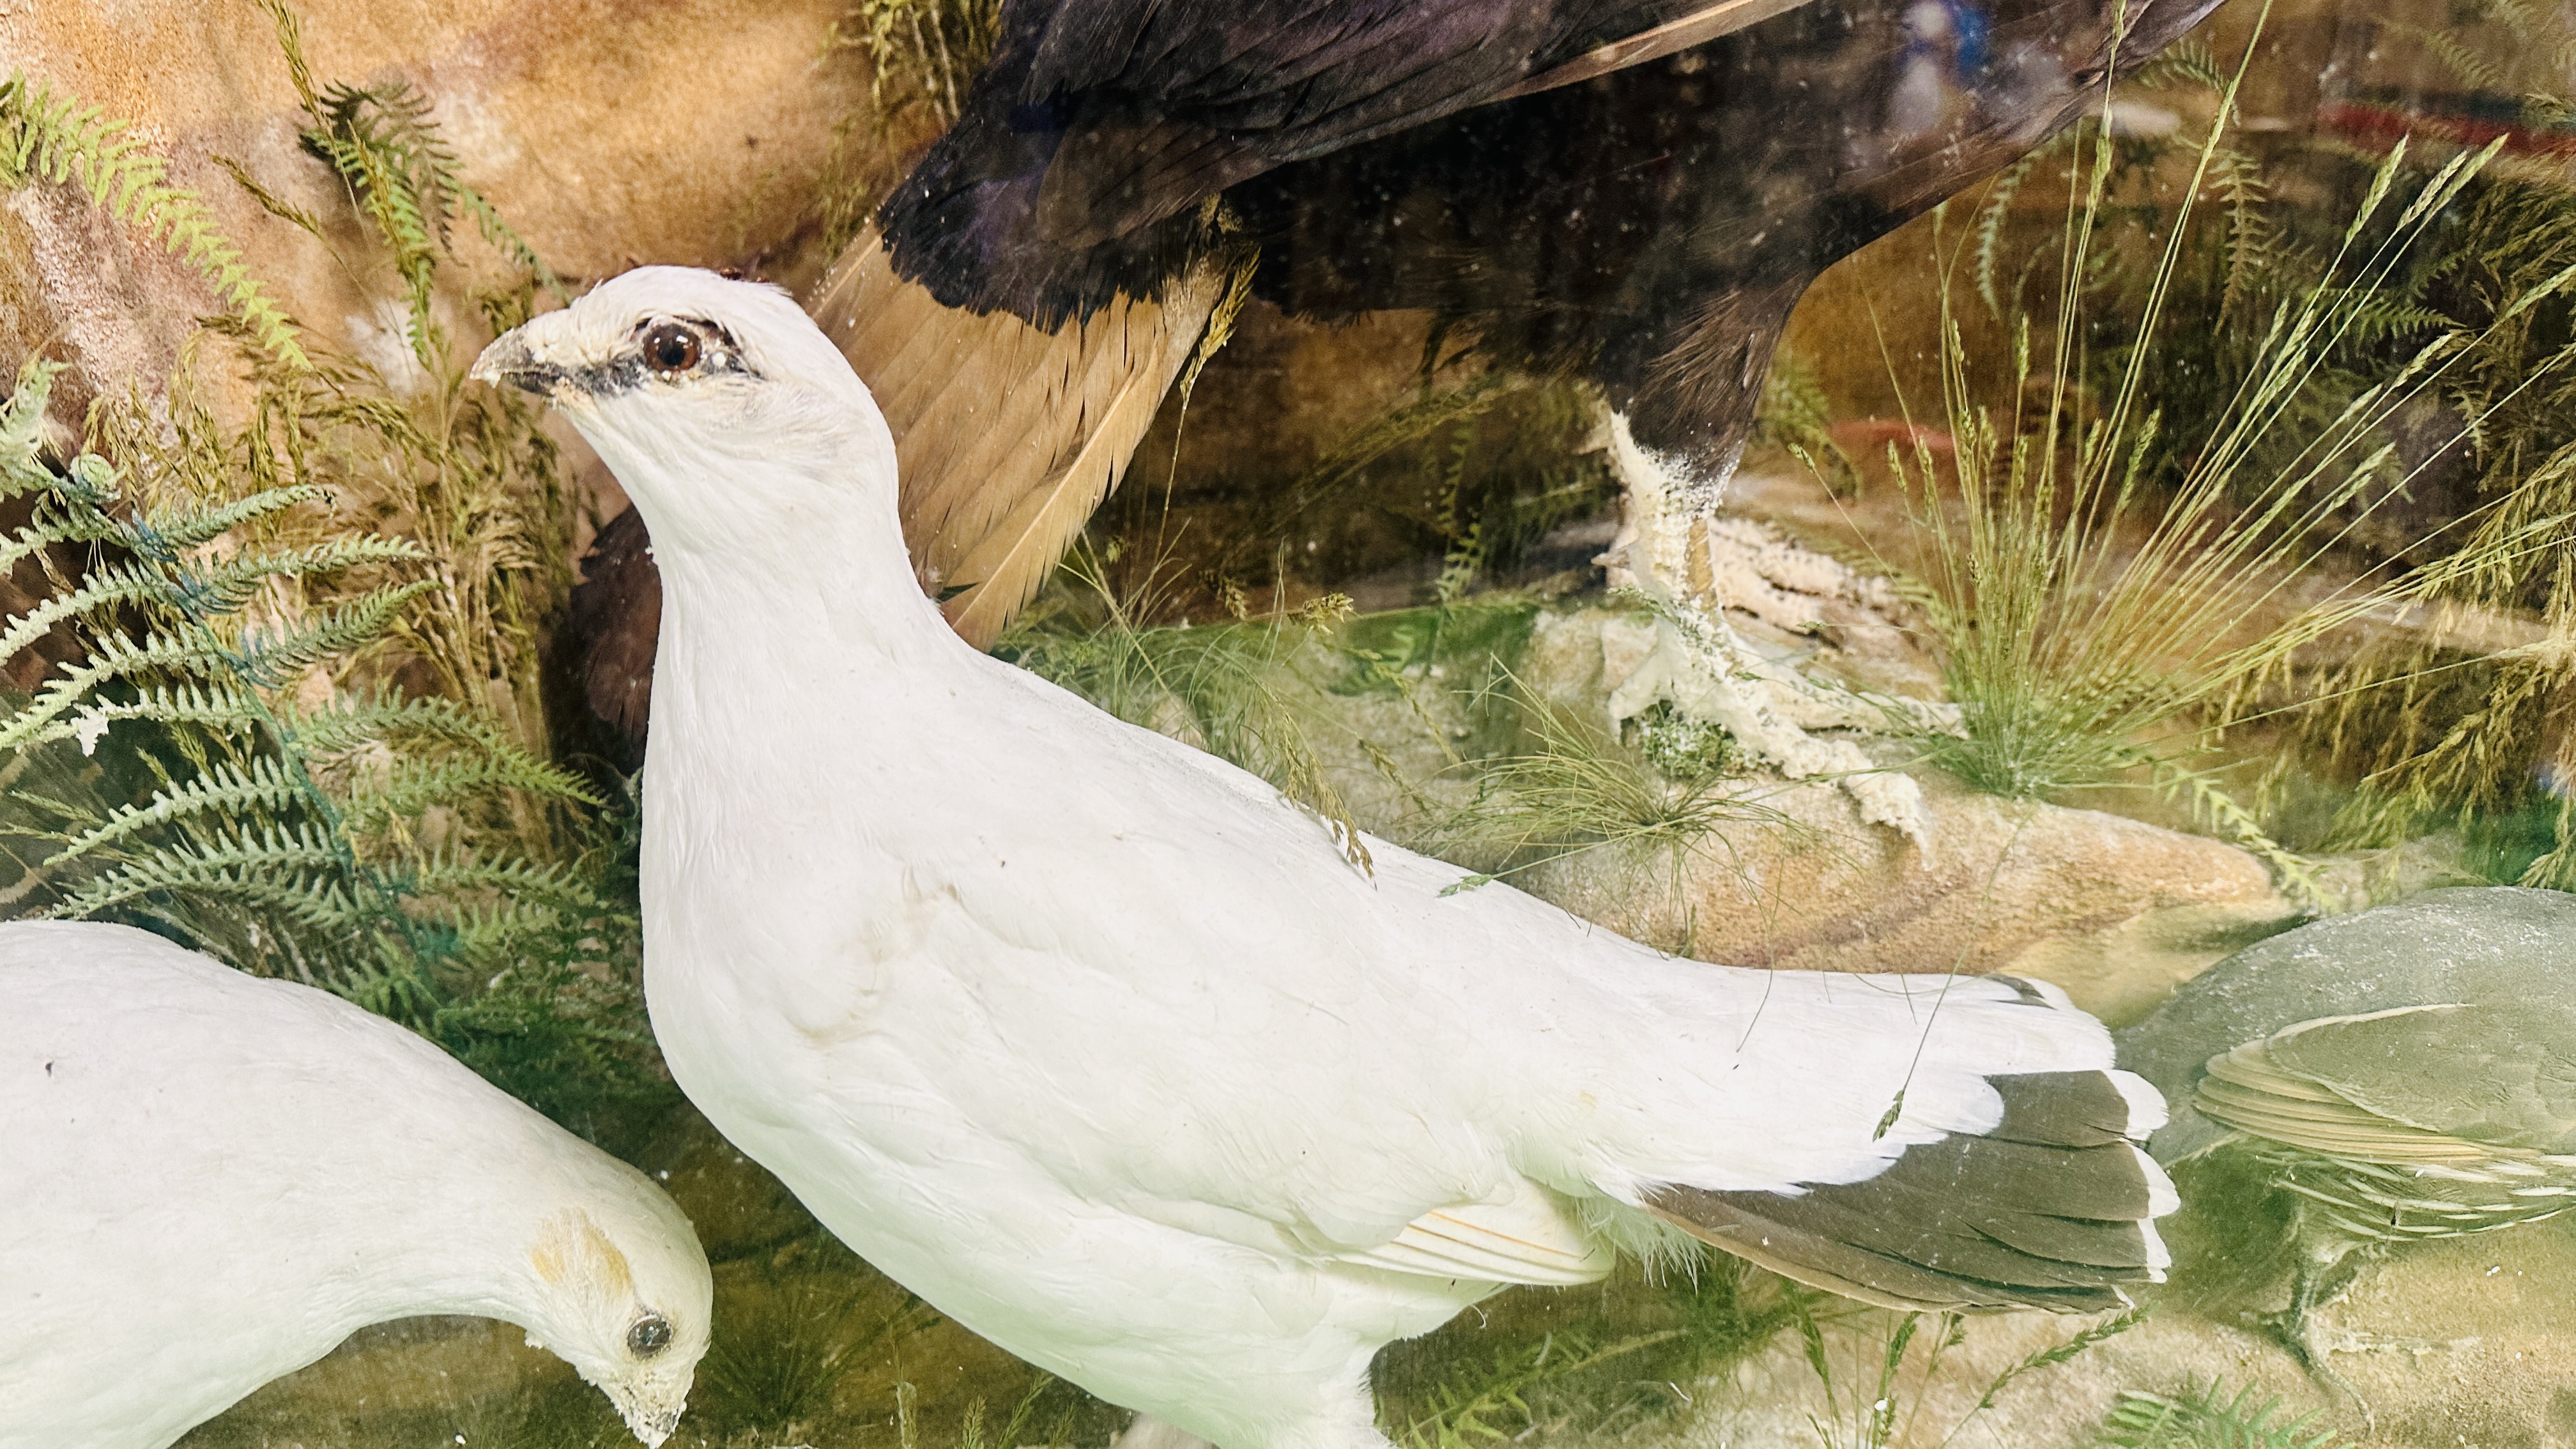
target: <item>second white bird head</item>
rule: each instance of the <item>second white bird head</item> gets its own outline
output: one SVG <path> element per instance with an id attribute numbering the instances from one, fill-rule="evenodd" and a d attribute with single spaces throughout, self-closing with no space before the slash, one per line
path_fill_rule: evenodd
<path id="1" fill-rule="evenodd" d="M 783 290 L 691 268 L 648 265 L 603 282 L 563 310 L 538 317 L 492 342 L 471 371 L 476 380 L 519 387 L 554 404 L 606 461 L 642 511 L 658 551 L 741 548 L 766 558 L 799 537 L 843 542 L 853 526 L 892 537 L 895 529 L 894 443 L 868 391 L 833 344 Z"/>
<path id="2" fill-rule="evenodd" d="M 560 1356 L 608 1397 L 639 1441 L 657 1448 L 676 1430 L 698 1364 L 710 1344 L 712 1285 L 706 1260 L 684 1215 L 636 1172 L 624 1170 L 631 1183 L 601 1183 L 601 1194 L 624 1193 L 640 1210 L 611 1229 L 580 1207 L 568 1207 L 546 1218 L 524 1255 L 531 1280 L 523 1291 L 526 1306 L 514 1313 L 528 1330 L 529 1341 Z"/>

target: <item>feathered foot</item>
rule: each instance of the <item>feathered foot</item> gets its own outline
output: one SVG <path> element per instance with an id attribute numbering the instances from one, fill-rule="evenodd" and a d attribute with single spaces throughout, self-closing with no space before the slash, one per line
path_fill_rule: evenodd
<path id="1" fill-rule="evenodd" d="M 1667 702 L 1689 718 L 1722 728 L 1752 754 L 1792 779 L 1832 778 L 1859 804 L 1864 821 L 1892 826 L 1928 852 L 1929 821 L 1919 787 L 1909 776 L 1877 766 L 1851 741 L 1819 738 L 1809 731 L 1910 732 L 1956 728 L 1955 709 L 1897 697 L 1864 693 L 1818 681 L 1755 651 L 1723 617 L 1729 604 L 1792 629 L 1804 627 L 1792 594 L 1767 573 L 1843 569 L 1833 561 L 1769 538 L 1732 538 L 1748 528 L 1714 513 L 1728 467 L 1713 482 L 1691 481 L 1676 465 L 1636 445 L 1623 416 L 1609 419 L 1609 455 L 1627 490 L 1624 528 L 1605 556 L 1614 585 L 1636 588 L 1653 602 L 1659 617 L 1657 645 L 1630 675 L 1612 686 L 1611 713 L 1615 724 Z M 1749 545 L 1753 567 L 1718 578 L 1709 563 L 1713 536 Z"/>

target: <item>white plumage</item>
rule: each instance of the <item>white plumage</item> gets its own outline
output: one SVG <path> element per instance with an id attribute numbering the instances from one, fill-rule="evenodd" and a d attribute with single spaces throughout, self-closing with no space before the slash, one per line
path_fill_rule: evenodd
<path id="1" fill-rule="evenodd" d="M 642 1174 L 567 1133 L 409 1032 L 316 989 L 248 976 L 139 930 L 99 923 L 0 924 L 0 1449 L 160 1449 L 263 1384 L 319 1358 L 361 1326 L 416 1314 L 477 1314 L 519 1323 L 606 1393 L 641 1439 L 657 1446 L 672 1432 L 708 1335 L 712 1287 L 707 1263 L 685 1218 Z"/>
<path id="2" fill-rule="evenodd" d="M 2100 1306 L 2164 1262 L 2148 1218 L 2173 1202 L 2163 1176 L 2128 1142 L 2162 1120 L 2154 1090 L 2111 1067 L 2106 1033 L 2054 992 L 2001 979 L 1763 973 L 1666 958 L 1497 883 L 1444 896 L 1463 872 L 1374 839 L 1370 875 L 1265 783 L 965 647 L 916 588 L 896 524 L 892 445 L 863 386 L 782 293 L 689 270 L 643 268 L 496 342 L 476 371 L 550 396 L 607 460 L 647 516 L 666 586 L 645 790 L 646 976 L 653 1023 L 677 1079 L 710 1118 L 862 1254 L 963 1323 L 1045 1368 L 1232 1449 L 1336 1449 L 1377 1444 L 1364 1375 L 1379 1346 L 1429 1329 L 1502 1284 L 1586 1281 L 1627 1251 L 1701 1238 L 1806 1279 L 1895 1304 Z"/>

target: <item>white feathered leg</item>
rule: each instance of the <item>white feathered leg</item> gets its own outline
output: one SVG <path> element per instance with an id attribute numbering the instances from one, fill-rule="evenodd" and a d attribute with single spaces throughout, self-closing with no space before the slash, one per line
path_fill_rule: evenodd
<path id="1" fill-rule="evenodd" d="M 1373 1396 L 1362 1386 L 1325 1414 L 1275 1428 L 1267 1449 L 1394 1449 L 1390 1440 L 1376 1427 Z M 1112 1440 L 1111 1449 L 1215 1449 L 1211 1442 L 1150 1414 L 1140 1413 Z"/>
<path id="2" fill-rule="evenodd" d="M 1611 412 L 1607 453 L 1626 493 L 1622 529 L 1607 555 L 1614 584 L 1636 587 L 1658 603 L 1658 644 L 1631 675 L 1612 684 L 1610 707 L 1614 726 L 1665 701 L 1695 720 L 1720 726 L 1754 755 L 1793 779 L 1831 777 L 1859 804 L 1864 820 L 1889 825 L 1928 850 L 1928 819 L 1918 785 L 1905 774 L 1879 769 L 1854 743 L 1809 735 L 1812 729 L 1884 730 L 1892 712 L 1920 715 L 1923 706 L 1820 684 L 1751 650 L 1724 619 L 1713 581 L 1706 579 L 1706 538 L 1736 458 L 1708 470 L 1646 449 L 1636 441 L 1625 416 Z M 1769 589 L 1756 579 L 1752 593 Z"/>

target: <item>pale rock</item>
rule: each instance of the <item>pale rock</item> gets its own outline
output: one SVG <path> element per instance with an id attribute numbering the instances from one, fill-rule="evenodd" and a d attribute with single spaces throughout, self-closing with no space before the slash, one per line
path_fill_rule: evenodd
<path id="1" fill-rule="evenodd" d="M 1928 771 L 1920 779 L 1930 849 L 1863 820 L 1859 804 L 1832 786 L 1749 782 L 1749 800 L 1780 818 L 1734 824 L 1678 859 L 1599 848 L 1516 875 L 1518 883 L 1576 913 L 1647 942 L 1710 960 L 1798 969 L 2017 972 L 2058 983 L 2088 1009 L 2116 1022 L 2141 1017 L 2184 979 L 2300 917 L 2257 858 L 2222 842 L 2104 813 L 1983 796 Z M 1597 708 L 1601 679 L 1620 677 L 1615 663 L 1651 637 L 1631 616 L 1592 610 L 1544 619 L 1522 675 L 1543 698 L 1564 709 Z"/>

